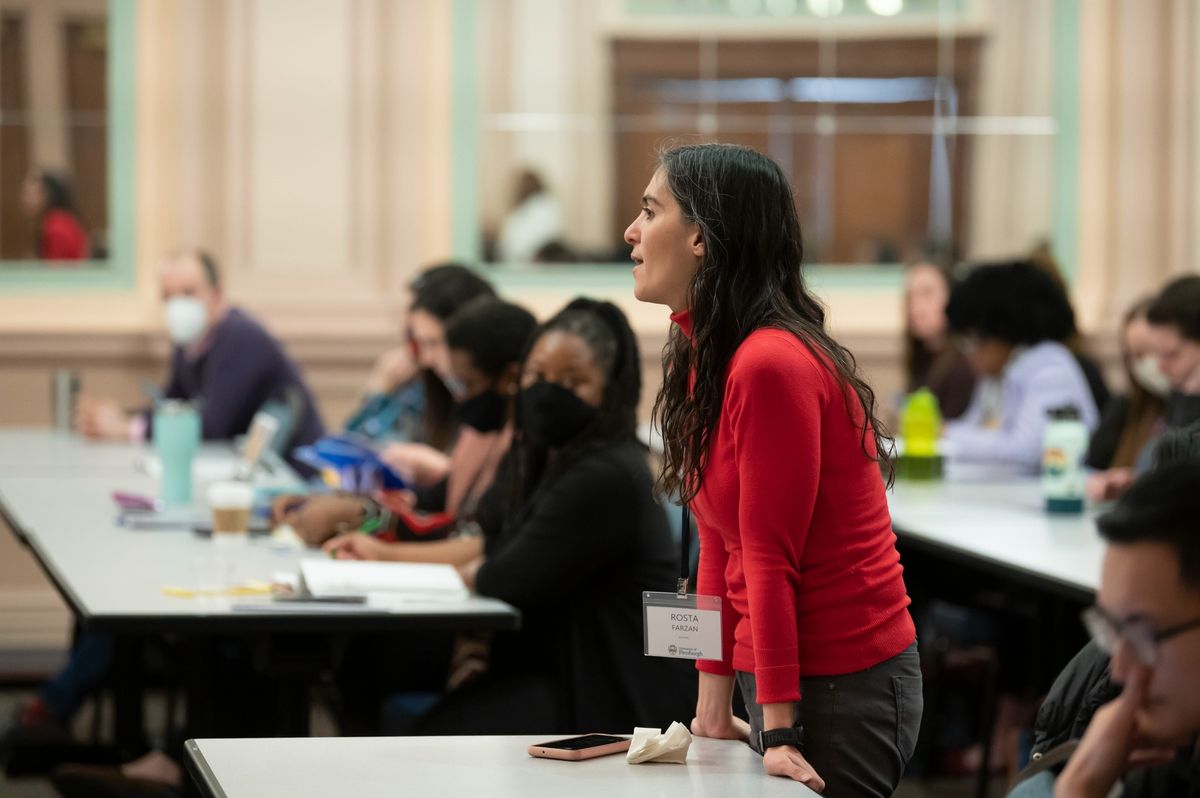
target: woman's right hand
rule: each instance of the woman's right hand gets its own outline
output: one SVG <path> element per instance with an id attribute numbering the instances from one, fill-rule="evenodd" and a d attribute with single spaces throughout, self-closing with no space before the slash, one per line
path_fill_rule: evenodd
<path id="1" fill-rule="evenodd" d="M 366 385 L 367 393 L 385 394 L 392 393 L 402 384 L 412 379 L 417 374 L 417 367 L 407 347 L 398 347 L 386 351 L 381 354 L 375 363 Z"/>
<path id="2" fill-rule="evenodd" d="M 419 443 L 393 443 L 384 448 L 380 453 L 380 459 L 399 474 L 406 481 L 419 487 L 426 487 L 436 484 L 447 477 L 449 470 L 449 457 L 444 453 L 428 445 Z"/>
<path id="3" fill-rule="evenodd" d="M 271 515 L 272 521 L 276 525 L 284 523 L 288 520 L 288 516 L 295 512 L 305 501 L 307 496 L 299 494 L 283 494 L 275 497 L 272 501 Z"/>
<path id="4" fill-rule="evenodd" d="M 289 511 L 283 502 L 273 506 L 273 512 L 282 514 L 276 521 L 289 524 L 300 538 L 310 546 L 321 545 L 342 530 L 355 528 L 361 523 L 363 516 L 363 501 L 359 497 L 344 495 L 319 495 L 310 497 L 297 507 L 294 503 Z"/>
<path id="5" fill-rule="evenodd" d="M 1115 500 L 1131 487 L 1136 478 L 1134 471 L 1129 468 L 1114 468 L 1089 475 L 1086 485 L 1086 493 L 1090 500 L 1097 503 Z"/>
<path id="6" fill-rule="evenodd" d="M 738 740 L 744 742 L 749 739 L 750 729 L 749 724 L 744 720 L 733 715 L 731 710 L 725 718 L 709 718 L 703 719 L 698 715 L 692 720 L 691 731 L 693 735 L 717 739 L 723 739 Z"/>
<path id="7" fill-rule="evenodd" d="M 750 727 L 746 722 L 732 714 L 733 676 L 713 674 L 701 671 L 698 675 L 698 689 L 696 715 L 691 724 L 691 730 L 694 735 L 718 739 L 729 739 L 747 741 L 750 733 Z"/>
<path id="8" fill-rule="evenodd" d="M 380 560 L 387 559 L 386 543 L 370 536 L 359 532 L 352 532 L 339 535 L 325 542 L 322 549 L 336 559 L 365 560 Z"/>

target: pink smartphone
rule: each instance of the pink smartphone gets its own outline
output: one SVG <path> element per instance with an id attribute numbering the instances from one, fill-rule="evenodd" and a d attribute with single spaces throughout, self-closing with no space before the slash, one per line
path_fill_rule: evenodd
<path id="1" fill-rule="evenodd" d="M 528 755 L 536 757 L 575 761 L 588 759 L 625 752 L 630 748 L 631 739 L 625 737 L 600 734 L 590 734 L 581 736 L 557 740 L 528 746 Z"/>

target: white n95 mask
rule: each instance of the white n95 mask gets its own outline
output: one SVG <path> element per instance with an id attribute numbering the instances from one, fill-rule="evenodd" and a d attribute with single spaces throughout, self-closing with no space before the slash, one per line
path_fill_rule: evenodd
<path id="1" fill-rule="evenodd" d="M 1165 397 L 1169 394 L 1171 387 L 1168 379 L 1161 371 L 1156 357 L 1152 355 L 1145 355 L 1133 360 L 1131 371 L 1133 378 L 1141 387 L 1151 394 L 1160 398 Z"/>
<path id="2" fill-rule="evenodd" d="M 169 336 L 173 343 L 183 346 L 194 342 L 202 336 L 206 327 L 206 308 L 200 299 L 188 296 L 179 296 L 167 300 L 165 308 L 165 321 Z"/>

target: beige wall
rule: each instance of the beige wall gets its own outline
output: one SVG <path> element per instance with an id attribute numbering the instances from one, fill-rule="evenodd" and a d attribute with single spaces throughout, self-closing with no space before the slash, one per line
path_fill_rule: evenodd
<path id="1" fill-rule="evenodd" d="M 138 402 L 137 379 L 162 375 L 165 354 L 154 270 L 157 257 L 180 243 L 204 243 L 224 261 L 231 297 L 267 321 L 307 371 L 328 421 L 338 422 L 353 403 L 373 357 L 393 341 L 405 278 L 420 265 L 450 252 L 450 3 L 419 0 L 181 0 L 138 3 L 136 288 L 121 293 L 0 294 L 0 424 L 47 422 L 50 373 L 64 365 L 81 370 L 87 389 Z M 1092 0 L 1081 4 L 1080 265 L 1076 299 L 1107 360 L 1112 363 L 1111 323 L 1126 304 L 1173 272 L 1200 270 L 1200 86 L 1200 13 L 1190 0 Z M 834 330 L 858 355 L 884 402 L 900 388 L 900 299 L 886 291 L 831 290 L 827 295 Z M 51 590 L 0 533 L 0 643 L 62 641 L 64 619 Z M 665 313 L 608 289 L 626 307 L 642 337 L 649 394 L 658 381 L 655 362 L 666 328 Z M 524 292 L 520 298 L 544 316 L 579 287 Z M 570 174 L 603 181 L 596 164 L 584 164 Z M 498 0 L 537 13 L 539 0 Z M 303 79 L 303 94 L 288 86 L 291 78 Z"/>

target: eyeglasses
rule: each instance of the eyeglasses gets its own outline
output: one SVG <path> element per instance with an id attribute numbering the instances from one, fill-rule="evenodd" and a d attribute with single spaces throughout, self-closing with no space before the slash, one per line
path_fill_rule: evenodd
<path id="1" fill-rule="evenodd" d="M 1142 619 L 1133 619 L 1124 621 L 1114 618 L 1098 606 L 1093 606 L 1082 612 L 1082 620 L 1092 639 L 1101 650 L 1111 655 L 1118 641 L 1123 639 L 1143 666 L 1152 667 L 1157 664 L 1160 644 L 1187 631 L 1200 627 L 1200 618 L 1173 626 L 1156 632 Z"/>

